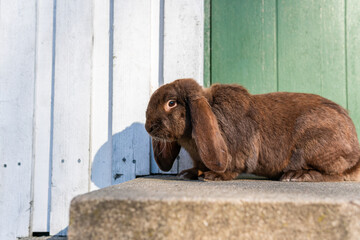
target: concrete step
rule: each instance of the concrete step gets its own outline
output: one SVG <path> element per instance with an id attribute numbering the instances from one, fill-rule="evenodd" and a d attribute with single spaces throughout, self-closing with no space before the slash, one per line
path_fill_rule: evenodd
<path id="1" fill-rule="evenodd" d="M 67 240 L 67 237 L 63 236 L 59 237 L 61 236 L 47 236 L 45 237 L 21 237 L 17 239 L 20 240 Z"/>
<path id="2" fill-rule="evenodd" d="M 17 239 L 19 240 L 67 240 L 67 237 L 61 237 L 53 236 L 50 236 L 46 237 L 23 237 Z"/>
<path id="3" fill-rule="evenodd" d="M 329 183 L 305 183 L 283 182 L 264 180 L 239 180 L 220 182 L 182 181 L 170 176 L 155 176 L 136 179 L 122 184 L 116 185 L 76 197 L 71 203 L 70 222 L 68 236 L 69 240 L 80 239 L 179 239 L 183 240 L 202 239 L 302 239 L 360 239 L 360 183 L 349 182 Z"/>

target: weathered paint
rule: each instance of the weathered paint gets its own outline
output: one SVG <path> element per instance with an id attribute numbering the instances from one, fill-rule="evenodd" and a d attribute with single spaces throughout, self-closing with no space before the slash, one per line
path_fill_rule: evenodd
<path id="1" fill-rule="evenodd" d="M 31 231 L 36 232 L 49 232 L 48 217 L 50 213 L 49 202 L 49 163 L 50 149 L 51 127 L 51 104 L 52 84 L 53 42 L 53 14 L 54 2 L 45 0 L 37 0 L 36 43 L 36 58 L 35 69 L 36 73 L 34 121 L 33 160 L 34 160 L 33 185 L 33 198 Z"/>
<path id="2" fill-rule="evenodd" d="M 29 233 L 29 227 L 31 199 L 32 149 L 33 133 L 34 87 L 35 77 L 36 25 L 35 21 L 36 17 L 36 5 L 34 1 L 22 0 L 17 1 L 7 0 L 2 0 L 0 3 L 0 217 L 0 239 L 8 240 L 12 240 L 19 236 L 27 236 Z"/>
<path id="3" fill-rule="evenodd" d="M 112 179 L 111 175 L 112 155 L 112 140 L 111 119 L 112 108 L 111 103 L 112 93 L 110 73 L 110 57 L 109 59 L 111 39 L 109 28 L 110 26 L 110 6 L 111 0 L 94 0 L 93 3 L 93 38 L 92 73 L 91 102 L 91 141 L 90 156 L 91 172 L 90 191 L 111 185 Z"/>
<path id="4" fill-rule="evenodd" d="M 92 25 L 92 5 L 82 1 L 77 1 L 65 0 L 63 1 L 57 1 L 56 12 L 56 37 L 54 78 L 54 105 L 52 161 L 51 198 L 50 233 L 52 235 L 58 234 L 62 235 L 66 234 L 68 223 L 70 202 L 73 197 L 89 190 L 89 169 L 90 125 L 90 95 L 91 91 L 92 43 L 93 32 Z"/>

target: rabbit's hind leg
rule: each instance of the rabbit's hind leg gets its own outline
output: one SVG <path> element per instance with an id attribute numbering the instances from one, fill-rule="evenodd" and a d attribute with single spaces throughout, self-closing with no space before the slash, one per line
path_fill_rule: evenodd
<path id="1" fill-rule="evenodd" d="M 340 174 L 334 174 L 332 175 L 328 174 L 324 174 L 318 171 L 314 170 L 306 170 L 303 169 L 299 170 L 290 170 L 286 172 L 281 176 L 280 181 L 295 182 L 327 182 L 340 181 L 344 181 L 344 177 Z"/>

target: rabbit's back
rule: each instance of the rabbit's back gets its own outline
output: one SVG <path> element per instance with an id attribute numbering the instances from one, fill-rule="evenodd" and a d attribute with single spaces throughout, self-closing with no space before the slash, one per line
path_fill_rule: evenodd
<path id="1" fill-rule="evenodd" d="M 232 168 L 260 175 L 264 175 L 273 178 L 279 177 L 285 172 L 300 169 L 316 169 L 329 175 L 340 174 L 353 167 L 359 162 L 360 150 L 355 127 L 346 110 L 337 104 L 320 96 L 311 94 L 281 92 L 255 95 L 251 95 L 243 88 L 237 85 L 219 85 L 211 90 L 212 94 L 211 105 L 214 112 L 218 119 L 219 126 L 229 147 L 229 151 L 232 156 Z"/>

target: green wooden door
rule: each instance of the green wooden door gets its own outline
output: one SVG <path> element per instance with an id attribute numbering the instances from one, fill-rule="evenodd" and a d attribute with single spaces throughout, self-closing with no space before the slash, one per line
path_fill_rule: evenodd
<path id="1" fill-rule="evenodd" d="M 336 102 L 348 109 L 359 133 L 360 133 L 360 92 L 360 51 L 360 0 L 209 0 L 207 5 L 210 34 L 206 35 L 209 43 L 209 76 L 211 83 L 238 83 L 244 86 L 253 94 L 280 91 L 303 92 L 319 94 Z"/>

